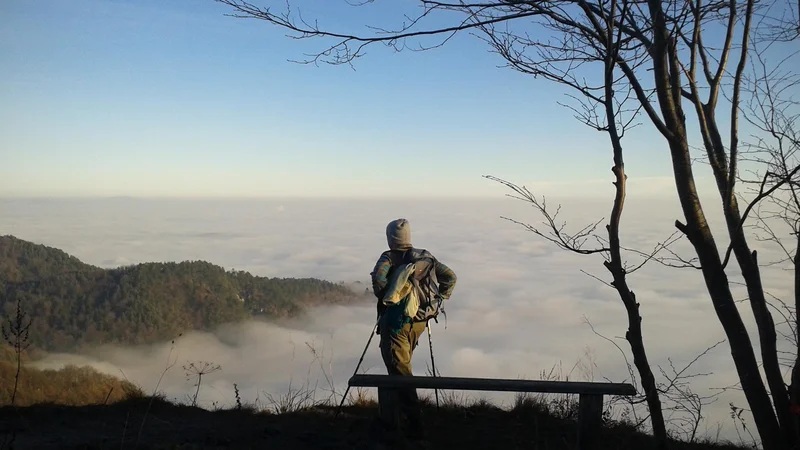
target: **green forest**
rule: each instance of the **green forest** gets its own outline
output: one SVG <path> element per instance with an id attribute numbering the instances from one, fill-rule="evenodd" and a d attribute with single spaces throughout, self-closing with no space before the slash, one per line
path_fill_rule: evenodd
<path id="1" fill-rule="evenodd" d="M 15 315 L 17 300 L 33 320 L 30 329 L 30 343 L 36 348 L 47 351 L 73 351 L 86 345 L 111 343 L 143 344 L 172 339 L 188 330 L 209 330 L 223 323 L 240 321 L 255 317 L 270 319 L 299 317 L 312 306 L 366 302 L 366 292 L 356 293 L 344 285 L 312 278 L 265 278 L 241 271 L 230 271 L 205 261 L 155 262 L 105 269 L 87 264 L 61 250 L 9 236 L 0 236 L 0 319 L 4 323 Z"/>

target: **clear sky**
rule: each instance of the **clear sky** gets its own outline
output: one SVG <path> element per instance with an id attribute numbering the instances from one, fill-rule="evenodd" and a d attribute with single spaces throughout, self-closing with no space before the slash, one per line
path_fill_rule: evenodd
<path id="1" fill-rule="evenodd" d="M 501 195 L 507 191 L 480 176 L 488 174 L 536 186 L 562 186 L 563 192 L 584 190 L 585 182 L 611 184 L 611 157 L 606 135 L 584 128 L 558 101 L 569 101 L 555 84 L 499 67 L 503 62 L 485 43 L 467 33 L 435 51 L 395 53 L 382 46 L 372 46 L 355 67 L 300 65 L 289 61 L 323 45 L 323 41 L 295 41 L 267 22 L 226 17 L 229 8 L 211 0 L 51 0 L 36 2 L 5 0 L 0 5 L 0 196 L 352 196 L 397 194 L 393 180 L 418 179 L 402 188 L 405 195 Z M 663 140 L 647 124 L 627 141 L 627 168 L 631 182 L 643 187 L 650 179 L 671 190 L 669 158 Z M 302 13 L 334 28 L 373 23 L 387 3 L 366 9 L 347 7 L 341 0 L 329 0 L 336 6 L 324 11 L 303 5 Z M 284 6 L 284 1 L 254 0 L 254 4 Z"/>

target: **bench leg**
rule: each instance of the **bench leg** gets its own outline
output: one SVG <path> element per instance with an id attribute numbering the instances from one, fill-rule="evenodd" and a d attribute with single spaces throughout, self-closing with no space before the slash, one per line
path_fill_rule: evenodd
<path id="1" fill-rule="evenodd" d="M 378 398 L 380 419 L 384 425 L 391 430 L 398 430 L 400 425 L 400 409 L 399 400 L 395 389 L 384 388 L 378 387 Z"/>
<path id="2" fill-rule="evenodd" d="M 579 398 L 578 429 L 578 450 L 596 450 L 598 447 L 599 436 L 602 426 L 603 395 L 595 395 L 581 394 Z"/>

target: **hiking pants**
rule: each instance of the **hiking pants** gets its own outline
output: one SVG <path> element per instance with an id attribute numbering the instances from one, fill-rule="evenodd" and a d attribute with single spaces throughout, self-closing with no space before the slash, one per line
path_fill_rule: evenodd
<path id="1" fill-rule="evenodd" d="M 383 360 L 390 375 L 413 376 L 411 360 L 414 350 L 417 346 L 420 337 L 425 331 L 427 322 L 415 322 L 404 325 L 395 335 L 386 327 L 381 327 L 381 338 L 380 347 Z M 416 427 L 420 425 L 420 418 L 419 401 L 416 390 L 412 388 L 397 389 L 397 397 L 402 409 L 409 421 L 409 425 Z"/>

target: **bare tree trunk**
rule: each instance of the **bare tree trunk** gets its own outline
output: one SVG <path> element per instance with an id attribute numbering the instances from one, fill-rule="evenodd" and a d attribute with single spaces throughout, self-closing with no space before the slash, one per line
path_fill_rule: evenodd
<path id="1" fill-rule="evenodd" d="M 717 315 L 729 341 L 733 360 L 765 450 L 784 449 L 780 427 L 761 376 L 750 338 L 734 301 L 716 244 L 700 203 L 693 176 L 684 113 L 681 106 L 682 95 L 680 78 L 681 68 L 674 39 L 667 28 L 661 2 L 657 0 L 648 0 L 648 5 L 653 22 L 653 46 L 651 50 L 655 87 L 666 130 L 665 135 L 669 144 L 677 192 L 686 221 L 686 225 L 676 222 L 676 226 L 685 234 L 694 247 L 700 262 L 704 279 Z"/>
<path id="2" fill-rule="evenodd" d="M 616 289 L 625 307 L 628 318 L 628 330 L 625 337 L 629 343 L 634 360 L 634 364 L 639 372 L 649 411 L 654 435 L 659 450 L 667 450 L 668 444 L 666 428 L 660 399 L 656 384 L 655 377 L 649 364 L 643 340 L 639 307 L 634 294 L 627 285 L 626 271 L 622 264 L 619 228 L 625 200 L 627 176 L 625 172 L 621 138 L 616 122 L 616 114 L 614 106 L 614 79 L 613 72 L 616 62 L 619 43 L 614 40 L 613 16 L 615 16 L 616 2 L 613 2 L 606 30 L 606 39 L 604 103 L 609 136 L 612 144 L 614 165 L 611 169 L 615 176 L 615 197 L 607 230 L 609 238 L 609 246 L 610 260 L 605 262 L 605 266 L 613 276 L 612 286 Z M 625 2 L 622 14 L 625 15 L 628 6 Z"/>
<path id="3" fill-rule="evenodd" d="M 683 211 L 687 221 L 686 226 L 676 222 L 676 226 L 685 233 L 694 247 L 700 262 L 704 279 L 717 315 L 729 341 L 732 356 L 746 398 L 749 404 L 765 450 L 782 449 L 786 448 L 782 443 L 780 428 L 771 404 L 770 399 L 762 379 L 749 335 L 734 301 L 716 244 L 703 212 L 694 184 L 688 147 L 684 137 L 683 142 L 670 142 L 676 184 Z"/>
<path id="4" fill-rule="evenodd" d="M 621 161 L 613 168 L 616 178 L 617 193 L 611 219 L 608 228 L 612 258 L 604 264 L 614 277 L 612 284 L 618 292 L 627 312 L 628 320 L 628 330 L 625 336 L 630 345 L 634 360 L 634 364 L 639 372 L 650 414 L 653 433 L 657 441 L 657 449 L 664 450 L 668 448 L 667 435 L 663 413 L 654 375 L 649 364 L 643 340 L 641 324 L 642 319 L 639 313 L 639 306 L 634 294 L 628 287 L 624 270 L 621 264 L 621 258 L 619 248 L 619 224 L 625 193 L 625 180 L 624 167 Z"/>
<path id="5" fill-rule="evenodd" d="M 750 250 L 742 225 L 742 219 L 734 192 L 739 155 L 738 119 L 739 115 L 741 85 L 750 46 L 750 34 L 755 0 L 749 0 L 746 4 L 740 56 L 733 81 L 730 134 L 729 157 L 727 167 L 715 167 L 714 172 L 718 182 L 718 189 L 722 197 L 723 209 L 732 249 L 739 265 L 746 285 L 752 311 L 757 325 L 763 366 L 778 421 L 787 439 L 786 444 L 793 447 L 796 442 L 794 428 L 789 412 L 789 399 L 781 371 L 777 349 L 777 334 L 773 318 L 768 309 L 757 259 L 756 252 Z M 725 151 L 715 118 L 711 115 L 712 130 L 714 134 L 715 151 L 724 157 Z M 723 271 L 727 262 L 727 257 L 723 264 Z M 735 16 L 731 12 L 731 20 Z"/>
<path id="6" fill-rule="evenodd" d="M 741 222 L 742 218 L 736 198 L 731 195 L 734 185 L 724 168 L 712 166 L 722 201 L 723 211 L 731 243 L 731 248 L 739 266 L 747 288 L 749 301 L 758 330 L 762 362 L 773 402 L 779 423 L 790 443 L 796 442 L 794 427 L 789 412 L 789 398 L 780 367 L 777 348 L 777 334 L 773 318 L 768 308 L 758 265 L 756 252 L 750 250 Z M 708 131 L 715 144 L 707 151 L 714 151 L 720 154 L 725 154 L 714 116 L 708 113 L 707 117 Z M 729 254 L 721 264 L 721 270 L 726 270 Z M 734 165 L 735 153 L 733 153 L 729 164 Z"/>
<path id="7" fill-rule="evenodd" d="M 739 225 L 740 219 L 739 212 L 734 199 L 732 204 L 725 211 L 730 218 L 727 227 L 736 226 L 738 231 L 732 233 L 733 250 L 742 272 L 759 335 L 762 361 L 779 423 L 787 439 L 787 444 L 793 447 L 796 442 L 796 434 L 794 425 L 789 412 L 790 405 L 789 398 L 782 374 L 778 358 L 777 341 L 777 335 L 773 318 L 768 309 L 758 265 L 756 252 L 749 249 L 743 231 Z"/>

